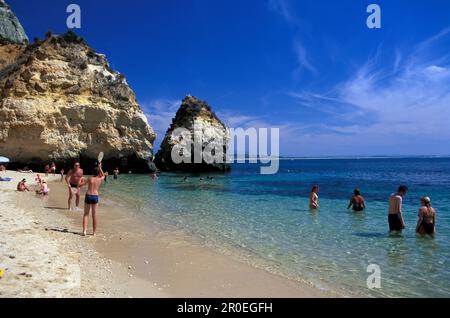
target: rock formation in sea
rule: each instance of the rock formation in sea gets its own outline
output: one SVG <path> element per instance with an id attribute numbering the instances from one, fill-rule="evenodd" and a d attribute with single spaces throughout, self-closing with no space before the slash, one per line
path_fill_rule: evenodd
<path id="1" fill-rule="evenodd" d="M 226 161 L 226 156 L 228 137 L 228 131 L 226 127 L 206 102 L 192 96 L 185 97 L 170 126 L 155 158 L 155 162 L 158 168 L 163 171 L 204 172 L 220 171 L 225 172 L 230 170 L 230 166 Z M 190 157 L 190 162 L 178 163 L 174 162 L 172 152 L 174 148 L 177 154 Z M 204 156 L 196 163 L 194 159 L 196 150 L 194 148 L 195 140 L 199 141 L 199 146 L 197 149 L 204 152 Z M 186 140 L 191 140 L 191 146 L 187 153 L 183 153 L 179 151 L 181 144 L 186 142 Z M 177 132 L 177 128 L 184 128 L 187 133 L 181 137 Z M 211 158 L 204 160 L 208 154 L 216 157 L 220 159 L 212 162 Z"/>
<path id="2" fill-rule="evenodd" d="M 0 43 L 10 43 L 23 44 L 28 43 L 28 38 L 22 26 L 17 18 L 10 8 L 5 2 L 4 0 L 0 0 Z"/>
<path id="3" fill-rule="evenodd" d="M 156 136 L 149 124 L 124 76 L 111 69 L 104 55 L 97 53 L 87 45 L 83 39 L 70 31 L 64 35 L 58 36 L 47 34 L 46 39 L 30 45 L 10 43 L 0 44 L 0 154 L 9 157 L 16 166 L 26 166 L 35 167 L 53 161 L 65 167 L 76 159 L 91 165 L 100 152 L 104 152 L 104 164 L 110 169 L 115 165 L 138 172 L 143 172 L 148 169 L 147 162 L 153 158 L 153 142 Z M 0 0 L 2 10 L 6 8 L 4 2 Z"/>

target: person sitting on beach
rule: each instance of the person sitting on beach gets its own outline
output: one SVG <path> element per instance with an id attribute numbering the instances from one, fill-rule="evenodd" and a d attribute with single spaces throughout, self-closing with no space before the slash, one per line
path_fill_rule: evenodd
<path id="1" fill-rule="evenodd" d="M 431 205 L 431 199 L 428 197 L 421 197 L 421 207 L 419 210 L 418 218 L 418 222 L 416 228 L 416 233 L 422 236 L 426 235 L 434 236 L 435 232 L 436 211 Z"/>
<path id="2" fill-rule="evenodd" d="M 99 167 L 94 168 L 93 172 L 91 177 L 86 181 L 82 178 L 81 186 L 88 185 L 88 189 L 85 198 L 85 203 L 83 221 L 83 236 L 87 236 L 87 231 L 89 215 L 92 210 L 93 226 L 93 235 L 96 236 L 97 222 L 97 216 L 99 200 L 99 193 L 98 191 L 104 179 L 104 175 L 99 164 Z"/>
<path id="3" fill-rule="evenodd" d="M 359 212 L 364 210 L 366 208 L 365 204 L 365 200 L 361 193 L 359 189 L 355 189 L 354 192 L 354 194 L 351 199 L 348 206 L 348 208 L 349 210 L 351 206 L 353 210 L 354 211 Z"/>
<path id="4" fill-rule="evenodd" d="M 30 190 L 28 186 L 26 184 L 26 179 L 24 179 L 18 183 L 17 187 L 17 191 L 20 192 L 25 192 L 25 191 L 29 192 Z"/>
<path id="5" fill-rule="evenodd" d="M 403 198 L 406 194 L 408 190 L 407 186 L 401 185 L 398 189 L 397 193 L 391 194 L 389 202 L 389 211 L 388 220 L 390 232 L 400 232 L 405 229 L 405 225 L 402 212 L 402 208 Z"/>
<path id="6" fill-rule="evenodd" d="M 75 161 L 73 169 L 70 170 L 67 175 L 65 179 L 68 187 L 69 192 L 68 205 L 68 209 L 71 210 L 71 202 L 75 191 L 76 201 L 76 206 L 74 210 L 76 211 L 80 211 L 79 205 L 80 201 L 80 182 L 83 177 L 83 169 L 80 168 L 80 163 Z"/>
<path id="7" fill-rule="evenodd" d="M 6 167 L 4 165 L 0 165 L 0 172 L 2 172 L 6 171 Z"/>
<path id="8" fill-rule="evenodd" d="M 48 195 L 50 190 L 46 182 L 44 181 L 43 181 L 40 188 L 36 192 L 36 194 L 40 195 L 44 195 L 44 196 Z"/>
<path id="9" fill-rule="evenodd" d="M 113 172 L 113 179 L 116 180 L 117 180 L 120 172 L 118 167 L 117 166 Z"/>
<path id="10" fill-rule="evenodd" d="M 319 187 L 318 185 L 314 185 L 312 188 L 310 198 L 309 207 L 314 210 L 319 208 L 319 206 L 318 199 L 319 199 L 318 195 L 319 191 Z"/>

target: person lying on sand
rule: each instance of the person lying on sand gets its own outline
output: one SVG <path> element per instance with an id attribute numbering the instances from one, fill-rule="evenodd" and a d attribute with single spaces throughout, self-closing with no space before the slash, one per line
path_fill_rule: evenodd
<path id="1" fill-rule="evenodd" d="M 319 190 L 319 186 L 318 185 L 314 185 L 312 188 L 310 196 L 310 200 L 309 207 L 314 210 L 319 208 L 318 197 Z"/>
<path id="2" fill-rule="evenodd" d="M 18 172 L 20 173 L 26 173 L 30 174 L 34 172 L 33 171 L 27 167 L 24 167 L 23 171 L 22 169 L 19 169 Z"/>
<path id="3" fill-rule="evenodd" d="M 433 237 L 435 233 L 436 219 L 436 213 L 435 209 L 431 205 L 431 199 L 428 197 L 421 197 L 421 207 L 419 210 L 418 218 L 418 222 L 416 228 L 416 233 L 422 236 L 429 235 Z"/>
<path id="4" fill-rule="evenodd" d="M 97 216 L 99 200 L 99 193 L 98 191 L 104 179 L 104 175 L 101 169 L 101 164 L 97 167 L 93 169 L 92 177 L 89 177 L 87 181 L 83 178 L 81 181 L 81 187 L 87 184 L 88 188 L 85 198 L 84 214 L 83 219 L 83 236 L 87 236 L 87 231 L 89 216 L 90 212 L 92 212 L 93 226 L 93 236 L 97 235 L 96 234 L 97 224 Z"/>
<path id="5" fill-rule="evenodd" d="M 80 182 L 83 177 L 83 169 L 80 168 L 80 163 L 75 161 L 73 169 L 70 170 L 67 175 L 65 179 L 67 184 L 69 193 L 68 204 L 68 209 L 71 210 L 71 204 L 74 193 L 75 193 L 76 199 L 76 206 L 74 210 L 75 211 L 82 211 L 79 207 L 80 199 Z"/>
<path id="6" fill-rule="evenodd" d="M 393 193 L 390 197 L 389 202 L 389 212 L 388 219 L 390 232 L 400 232 L 405 229 L 405 225 L 402 212 L 402 206 L 403 198 L 406 194 L 408 190 L 407 186 L 401 185 L 403 186 L 399 186 L 397 193 Z"/>
<path id="7" fill-rule="evenodd" d="M 21 192 L 25 192 L 25 191 L 29 192 L 30 190 L 28 186 L 26 184 L 26 179 L 24 179 L 18 183 L 17 187 L 17 191 Z"/>
<path id="8" fill-rule="evenodd" d="M 349 210 L 351 206 L 353 210 L 354 211 L 359 212 L 364 210 L 366 208 L 365 204 L 365 200 L 361 193 L 359 189 L 355 189 L 354 192 L 354 194 L 351 199 L 348 206 L 348 208 Z"/>

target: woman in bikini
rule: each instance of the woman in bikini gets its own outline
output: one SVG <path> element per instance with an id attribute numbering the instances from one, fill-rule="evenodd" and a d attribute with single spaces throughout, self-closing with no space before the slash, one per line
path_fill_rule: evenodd
<path id="1" fill-rule="evenodd" d="M 315 210 L 319 208 L 318 197 L 319 190 L 319 186 L 318 185 L 314 185 L 312 188 L 310 196 L 310 201 L 309 205 L 310 209 Z"/>
<path id="2" fill-rule="evenodd" d="M 419 209 L 418 222 L 416 228 L 416 233 L 422 236 L 427 235 L 434 236 L 435 232 L 436 218 L 436 213 L 435 209 L 431 205 L 431 199 L 428 197 L 422 197 L 421 200 L 421 208 Z"/>
<path id="3" fill-rule="evenodd" d="M 355 189 L 354 191 L 354 195 L 352 197 L 348 206 L 348 208 L 349 210 L 352 206 L 353 211 L 358 212 L 362 211 L 366 208 L 365 204 L 365 200 L 361 193 L 359 189 Z"/>

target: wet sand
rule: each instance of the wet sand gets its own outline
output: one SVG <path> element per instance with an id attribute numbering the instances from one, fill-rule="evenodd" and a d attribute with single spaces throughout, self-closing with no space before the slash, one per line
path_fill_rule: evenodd
<path id="1" fill-rule="evenodd" d="M 61 284 L 49 282 L 44 287 L 38 286 L 33 294 L 21 294 L 18 287 L 13 291 L 3 290 L 4 279 L 13 284 L 13 279 L 10 274 L 5 275 L 0 286 L 1 296 L 12 297 L 17 296 L 46 297 L 244 297 L 336 297 L 336 293 L 324 292 L 306 283 L 288 279 L 254 267 L 202 245 L 200 241 L 176 229 L 162 228 L 127 208 L 116 206 L 110 201 L 103 198 L 99 208 L 98 236 L 80 237 L 82 212 L 68 212 L 67 207 L 67 189 L 57 176 L 50 185 L 51 191 L 49 198 L 41 199 L 30 193 L 18 193 L 13 190 L 19 179 L 25 176 L 14 173 L 6 173 L 11 177 L 16 177 L 10 185 L 0 184 L 0 196 L 2 204 L 8 209 L 7 214 L 12 217 L 11 209 L 20 209 L 21 220 L 25 214 L 31 221 L 33 234 L 40 239 L 33 242 L 33 251 L 21 250 L 22 241 L 18 238 L 7 243 L 7 247 L 15 249 L 17 255 L 23 254 L 30 266 L 43 273 L 54 272 L 54 268 L 40 268 L 40 263 L 34 263 L 50 243 L 55 245 L 51 258 L 63 268 L 59 263 L 80 265 L 81 279 L 80 287 L 65 283 L 59 292 L 49 293 L 52 284 Z M 0 217 L 0 243 L 5 239 L 3 229 L 9 227 Z M 58 278 L 74 275 L 69 269 L 59 274 L 53 274 Z M 30 280 L 23 279 L 16 282 L 24 289 L 30 284 Z M 14 269 L 14 264 L 4 264 L 0 259 L 0 266 L 9 266 L 8 272 L 20 272 Z M 93 230 L 90 223 L 89 233 Z M 0 245 L 2 252 L 5 245 Z M 29 254 L 35 254 L 32 259 Z M 38 225 L 33 223 L 37 219 Z"/>

